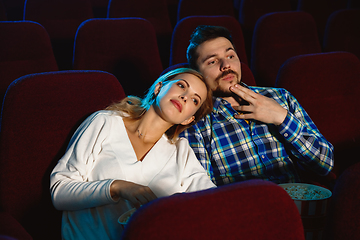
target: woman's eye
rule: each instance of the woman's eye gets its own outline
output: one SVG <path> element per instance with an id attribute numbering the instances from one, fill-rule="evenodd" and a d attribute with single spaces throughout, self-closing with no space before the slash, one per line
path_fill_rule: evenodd
<path id="1" fill-rule="evenodd" d="M 193 101 L 196 106 L 197 104 L 198 106 L 199 102 L 198 100 L 194 98 Z"/>
<path id="2" fill-rule="evenodd" d="M 184 84 L 183 84 L 180 82 L 178 82 L 177 85 L 181 88 L 185 88 Z"/>

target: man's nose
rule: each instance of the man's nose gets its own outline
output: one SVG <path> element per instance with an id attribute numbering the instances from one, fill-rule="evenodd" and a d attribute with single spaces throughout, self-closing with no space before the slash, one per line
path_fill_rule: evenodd
<path id="1" fill-rule="evenodd" d="M 229 69 L 230 67 L 230 63 L 228 59 L 223 59 L 221 63 L 221 71 L 224 71 Z"/>

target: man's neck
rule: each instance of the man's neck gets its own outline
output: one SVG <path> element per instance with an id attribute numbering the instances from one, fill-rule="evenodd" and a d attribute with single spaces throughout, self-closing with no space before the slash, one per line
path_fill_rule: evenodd
<path id="1" fill-rule="evenodd" d="M 232 107 L 233 106 L 239 106 L 240 105 L 239 102 L 232 97 L 222 97 L 222 99 L 223 99 L 230 103 Z"/>

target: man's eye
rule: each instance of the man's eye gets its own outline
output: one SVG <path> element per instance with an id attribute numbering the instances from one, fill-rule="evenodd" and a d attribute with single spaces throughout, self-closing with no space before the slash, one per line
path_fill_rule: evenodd
<path id="1" fill-rule="evenodd" d="M 212 65 L 216 63 L 216 61 L 214 59 L 213 61 L 209 61 L 208 64 L 208 65 Z"/>
<path id="2" fill-rule="evenodd" d="M 234 55 L 231 55 L 227 57 L 230 59 L 234 58 Z"/>

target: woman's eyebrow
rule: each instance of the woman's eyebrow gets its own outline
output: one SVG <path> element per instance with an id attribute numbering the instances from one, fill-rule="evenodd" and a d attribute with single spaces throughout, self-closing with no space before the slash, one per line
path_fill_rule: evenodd
<path id="1" fill-rule="evenodd" d="M 184 79 L 179 79 L 185 82 L 188 88 L 190 87 L 189 83 Z M 202 99 L 199 94 L 195 93 L 196 96 L 200 98 L 200 102 Z"/>

